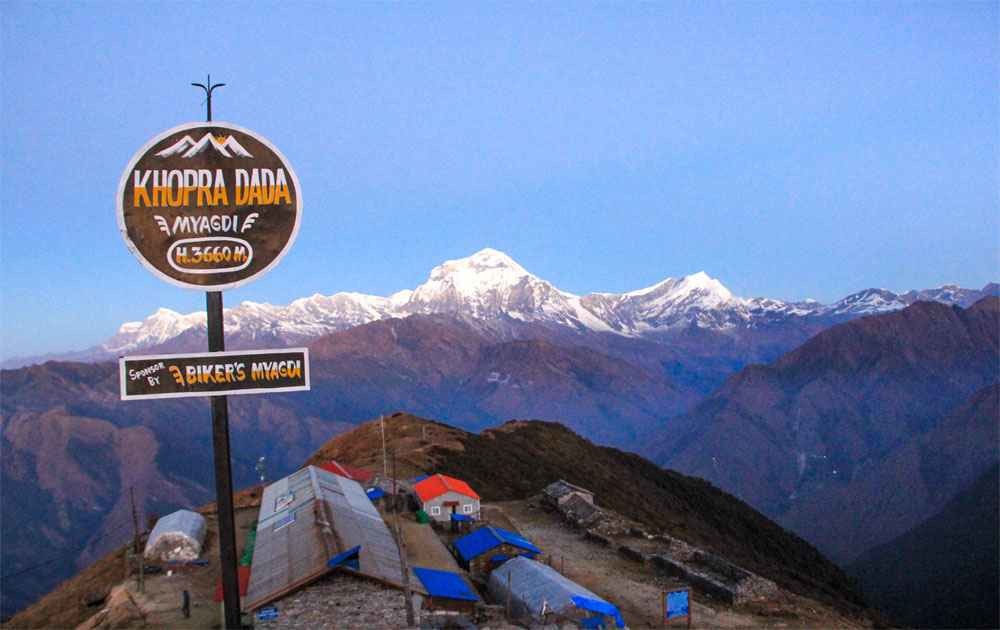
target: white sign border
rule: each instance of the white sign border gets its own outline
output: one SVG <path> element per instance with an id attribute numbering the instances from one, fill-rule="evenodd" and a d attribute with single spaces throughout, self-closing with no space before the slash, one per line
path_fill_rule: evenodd
<path id="1" fill-rule="evenodd" d="M 285 156 L 267 139 L 253 131 L 231 123 L 219 121 L 195 122 L 184 123 L 162 132 L 149 141 L 133 155 L 121 177 L 116 200 L 116 216 L 120 232 L 128 248 L 144 266 L 157 277 L 166 282 L 182 288 L 203 291 L 222 291 L 236 288 L 258 279 L 273 269 L 287 253 L 297 238 L 302 214 L 302 202 L 301 187 L 295 171 Z M 292 232 L 283 248 L 269 265 L 247 278 L 226 284 L 206 285 L 188 283 L 171 277 L 157 268 L 145 258 L 129 237 L 124 220 L 124 192 L 129 178 L 137 162 L 152 148 L 168 136 L 182 131 L 207 127 L 217 127 L 233 130 L 249 135 L 266 146 L 278 156 L 289 173 L 295 187 L 296 199 L 296 217 Z"/>
<path id="2" fill-rule="evenodd" d="M 123 356 L 119 356 L 120 390 L 120 400 L 125 401 L 172 398 L 193 397 L 208 397 L 251 394 L 279 393 L 301 391 L 309 391 L 311 387 L 311 375 L 309 355 L 309 349 L 305 347 L 296 348 L 262 349 L 213 352 Z M 283 388 L 263 388 L 228 390 L 212 392 L 181 392 L 157 394 L 126 395 L 126 377 L 125 364 L 126 360 L 168 360 L 178 358 L 190 358 L 240 356 L 251 354 L 261 355 L 290 353 L 299 352 L 303 353 L 305 365 L 304 374 L 305 385 Z"/>

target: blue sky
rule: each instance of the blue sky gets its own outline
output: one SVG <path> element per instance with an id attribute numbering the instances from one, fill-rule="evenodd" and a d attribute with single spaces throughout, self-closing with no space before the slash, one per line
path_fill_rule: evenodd
<path id="1" fill-rule="evenodd" d="M 83 348 L 109 337 L 122 321 L 140 319 L 161 305 L 185 312 L 203 308 L 203 294 L 174 287 L 152 277 L 124 247 L 113 214 L 117 182 L 130 156 L 158 131 L 203 117 L 202 96 L 187 84 L 211 75 L 229 85 L 216 93 L 214 117 L 254 129 L 274 142 L 297 168 L 305 203 L 299 241 L 267 277 L 226 295 L 227 305 L 246 300 L 284 303 L 303 295 L 349 290 L 386 294 L 421 283 L 433 265 L 489 246 L 504 250 L 536 274 L 572 292 L 629 290 L 703 269 L 741 295 L 830 300 L 870 285 L 902 290 L 955 282 L 976 288 L 999 277 L 1000 221 L 998 170 L 1000 39 L 997 3 L 580 3 L 512 4 L 240 3 L 4 2 L 2 11 L 2 233 L 2 357 Z"/>

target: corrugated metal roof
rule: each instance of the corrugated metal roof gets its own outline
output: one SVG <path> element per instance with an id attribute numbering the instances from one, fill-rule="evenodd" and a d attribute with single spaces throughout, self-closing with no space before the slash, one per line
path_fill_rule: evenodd
<path id="1" fill-rule="evenodd" d="M 560 479 L 548 485 L 543 492 L 547 495 L 554 498 L 558 498 L 572 492 L 582 492 L 593 496 L 593 492 L 581 487 L 570 483 L 564 480 Z"/>
<path id="2" fill-rule="evenodd" d="M 358 572 L 393 586 L 402 587 L 403 577 L 397 542 L 360 484 L 354 481 L 313 466 L 309 466 L 268 486 L 263 494 L 259 516 L 250 583 L 243 607 L 252 610 L 313 581 L 331 570 L 326 564 L 330 559 L 354 547 L 360 547 Z"/>
<path id="3" fill-rule="evenodd" d="M 524 557 L 516 557 L 508 561 L 491 572 L 488 581 L 488 587 L 491 595 L 499 601 L 506 601 L 510 584 L 510 601 L 516 614 L 537 617 L 541 615 L 543 607 L 552 612 L 563 613 L 572 608 L 576 608 L 611 616 L 615 619 L 616 624 L 624 625 L 617 607 L 561 574 L 554 569 L 538 562 Z"/>
<path id="4" fill-rule="evenodd" d="M 479 597 L 471 590 L 463 578 L 458 574 L 451 572 L 419 567 L 414 567 L 413 571 L 418 577 L 430 596 L 469 601 L 478 601 Z"/>
<path id="5" fill-rule="evenodd" d="M 464 561 L 468 561 L 490 551 L 503 543 L 507 543 L 535 554 L 541 553 L 541 550 L 529 541 L 518 534 L 504 529 L 488 526 L 480 528 L 469 534 L 457 539 L 452 543 Z"/>
<path id="6" fill-rule="evenodd" d="M 448 492 L 455 492 L 476 499 L 480 499 L 480 496 L 464 481 L 442 474 L 434 474 L 414 484 L 414 490 L 421 500 L 425 502 Z"/>

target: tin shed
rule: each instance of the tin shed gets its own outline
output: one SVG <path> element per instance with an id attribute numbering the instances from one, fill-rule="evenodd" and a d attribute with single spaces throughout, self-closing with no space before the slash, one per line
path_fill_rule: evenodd
<path id="1" fill-rule="evenodd" d="M 497 602 L 511 601 L 511 614 L 519 618 L 529 618 L 532 622 L 543 623 L 547 621 L 574 621 L 584 627 L 625 627 L 624 621 L 617 607 L 587 589 L 564 576 L 552 568 L 526 557 L 516 557 L 505 563 L 490 574 L 487 585 L 490 596 Z M 555 615 L 557 619 L 545 619 L 549 615 Z"/>

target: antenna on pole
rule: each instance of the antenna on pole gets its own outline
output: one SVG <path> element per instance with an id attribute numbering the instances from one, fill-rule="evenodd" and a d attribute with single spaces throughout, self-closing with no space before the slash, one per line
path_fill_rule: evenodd
<path id="1" fill-rule="evenodd" d="M 205 84 L 193 82 L 190 84 L 193 86 L 202 88 L 205 92 L 207 97 L 206 101 L 207 109 L 207 115 L 206 122 L 212 122 L 212 92 L 217 88 L 225 86 L 225 83 L 212 84 L 209 73 L 207 76 L 207 80 Z"/>

